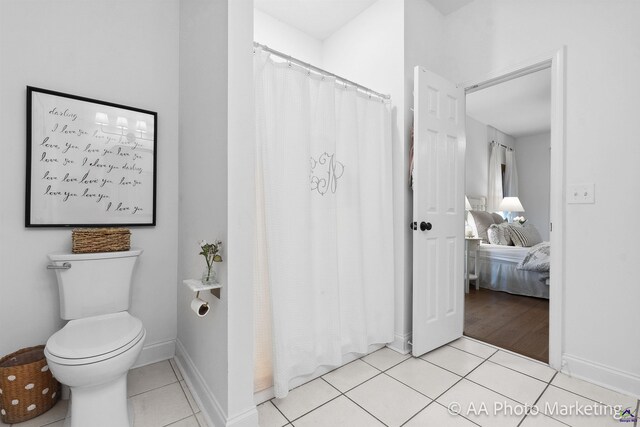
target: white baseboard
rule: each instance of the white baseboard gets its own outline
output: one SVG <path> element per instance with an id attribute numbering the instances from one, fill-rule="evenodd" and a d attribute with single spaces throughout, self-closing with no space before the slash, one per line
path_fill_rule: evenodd
<path id="1" fill-rule="evenodd" d="M 386 346 L 397 352 L 403 354 L 407 354 L 411 352 L 411 344 L 409 343 L 411 339 L 411 333 L 404 334 L 395 334 L 393 342 Z"/>
<path id="2" fill-rule="evenodd" d="M 568 375 L 591 382 L 618 392 L 640 398 L 640 376 L 632 373 L 623 371 L 601 364 L 583 359 L 576 356 L 565 354 L 563 357 L 563 367 L 562 372 Z"/>
<path id="3" fill-rule="evenodd" d="M 214 394 L 208 386 L 181 342 L 177 339 L 175 358 L 177 364 L 189 388 L 192 392 L 193 397 L 200 408 L 205 419 L 209 426 L 242 427 L 254 427 L 258 425 L 258 415 L 255 406 L 252 407 L 239 414 L 228 417 Z"/>
<path id="4" fill-rule="evenodd" d="M 175 340 L 162 342 L 153 344 L 145 345 L 140 354 L 133 367 L 134 368 L 169 359 L 173 358 L 175 353 Z"/>

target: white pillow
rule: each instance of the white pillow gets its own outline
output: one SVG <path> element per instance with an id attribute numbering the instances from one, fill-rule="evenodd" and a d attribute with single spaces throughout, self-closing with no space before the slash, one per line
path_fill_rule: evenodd
<path id="1" fill-rule="evenodd" d="M 506 223 L 502 223 L 500 224 L 494 224 L 490 226 L 487 230 L 488 239 L 491 244 L 498 245 L 504 245 L 506 246 L 513 245 L 509 230 L 509 225 Z"/>
<path id="2" fill-rule="evenodd" d="M 468 211 L 473 219 L 474 224 L 476 228 L 477 237 L 481 239 L 483 243 L 489 243 L 487 232 L 490 225 L 495 224 L 495 220 L 491 213 L 484 211 L 478 211 L 472 210 Z"/>

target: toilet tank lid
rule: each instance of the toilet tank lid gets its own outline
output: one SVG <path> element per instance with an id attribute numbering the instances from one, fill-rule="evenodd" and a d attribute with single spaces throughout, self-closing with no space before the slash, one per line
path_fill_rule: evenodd
<path id="1" fill-rule="evenodd" d="M 69 321 L 64 327 L 49 338 L 46 344 L 48 352 L 58 357 L 68 359 L 82 359 L 98 356 L 112 352 L 128 344 L 141 334 L 143 329 L 142 322 L 125 311 Z"/>
<path id="2" fill-rule="evenodd" d="M 128 251 L 107 252 L 89 253 L 80 253 L 58 252 L 49 254 L 48 256 L 51 261 L 74 261 L 88 260 L 107 259 L 139 256 L 144 250 L 137 248 L 132 248 Z"/>

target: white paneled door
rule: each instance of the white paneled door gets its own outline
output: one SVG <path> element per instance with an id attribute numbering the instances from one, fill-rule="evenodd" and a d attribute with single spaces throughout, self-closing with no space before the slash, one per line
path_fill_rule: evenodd
<path id="1" fill-rule="evenodd" d="M 464 89 L 421 67 L 416 67 L 414 75 L 414 190 L 413 222 L 409 225 L 413 230 L 413 356 L 419 356 L 462 336 L 464 319 L 464 281 L 464 155 L 466 143 L 465 136 L 465 100 Z"/>

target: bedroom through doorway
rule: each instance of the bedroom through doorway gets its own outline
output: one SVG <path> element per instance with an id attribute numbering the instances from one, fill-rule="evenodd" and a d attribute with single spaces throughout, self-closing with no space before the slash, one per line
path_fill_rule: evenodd
<path id="1" fill-rule="evenodd" d="M 468 91 L 466 98 L 466 143 L 465 218 L 465 306 L 464 335 L 549 364 L 550 226 L 551 69 L 547 67 L 473 91 Z"/>

